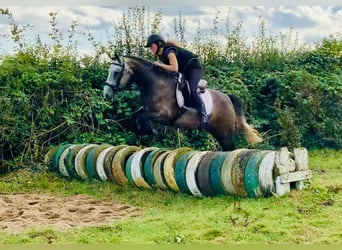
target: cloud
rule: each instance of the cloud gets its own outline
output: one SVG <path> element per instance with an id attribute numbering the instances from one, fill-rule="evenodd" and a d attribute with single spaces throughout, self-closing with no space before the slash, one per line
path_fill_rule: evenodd
<path id="1" fill-rule="evenodd" d="M 273 9 L 270 16 L 269 20 L 273 27 L 286 28 L 292 27 L 295 28 L 305 28 L 312 27 L 317 24 L 317 20 L 313 19 L 312 16 L 308 15 L 304 15 L 302 10 L 300 8 L 292 9 L 282 7 L 278 9 Z"/>
<path id="2" fill-rule="evenodd" d="M 288 33 L 292 28 L 294 32 L 298 33 L 300 41 L 312 43 L 317 42 L 331 34 L 335 34 L 341 32 L 342 22 L 342 6 L 278 6 L 217 6 L 160 6 L 146 7 L 146 11 L 150 13 L 151 19 L 157 11 L 161 11 L 162 15 L 162 22 L 160 28 L 162 34 L 166 37 L 174 37 L 174 20 L 179 21 L 180 15 L 185 24 L 185 32 L 186 40 L 190 41 L 196 34 L 199 27 L 201 30 L 201 35 L 209 36 L 214 26 L 214 19 L 218 17 L 218 30 L 222 36 L 227 33 L 227 28 L 232 30 L 242 23 L 242 30 L 244 35 L 250 40 L 258 34 L 259 30 L 260 20 L 264 20 L 266 25 L 267 32 L 271 32 L 276 35 L 283 33 Z M 86 31 L 86 27 L 95 35 L 97 39 L 105 40 L 107 36 L 107 32 L 114 33 L 113 23 L 118 23 L 122 17 L 123 11 L 127 10 L 127 7 L 101 6 L 10 6 L 9 9 L 12 12 L 14 20 L 21 26 L 29 24 L 34 26 L 30 34 L 33 36 L 38 34 L 43 37 L 48 35 L 51 30 L 51 19 L 50 12 L 56 12 L 57 27 L 65 35 L 74 21 L 78 24 L 77 30 Z M 8 21 L 5 16 L 0 16 L 0 40 L 2 34 L 9 34 L 9 28 Z M 78 41 L 81 43 L 87 43 L 83 41 Z"/>
<path id="3" fill-rule="evenodd" d="M 12 14 L 14 19 L 18 24 L 23 25 L 29 24 L 34 26 L 34 30 L 38 32 L 45 32 L 51 28 L 51 24 L 50 23 L 52 19 L 49 14 L 50 12 L 57 13 L 56 17 L 57 25 L 62 29 L 67 29 L 75 20 L 79 26 L 85 27 L 85 26 L 96 29 L 97 28 L 105 28 L 111 25 L 113 21 L 120 17 L 122 12 L 120 9 L 114 8 L 110 8 L 95 6 L 45 6 L 41 7 L 33 6 L 22 6 L 14 7 L 12 6 L 8 8 Z"/>
<path id="4" fill-rule="evenodd" d="M 323 37 L 327 37 L 331 34 L 336 34 L 341 31 L 342 23 L 342 13 L 341 9 L 335 9 L 327 7 L 313 6 L 315 7 L 305 6 L 300 6 L 292 8 L 281 8 L 278 10 L 273 12 L 274 17 L 268 21 L 271 23 L 271 28 L 276 29 L 282 31 L 291 27 L 295 29 L 304 40 L 311 43 L 320 41 Z"/>

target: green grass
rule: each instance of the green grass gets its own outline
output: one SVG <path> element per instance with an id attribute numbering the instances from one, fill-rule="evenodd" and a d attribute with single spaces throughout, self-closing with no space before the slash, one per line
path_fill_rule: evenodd
<path id="1" fill-rule="evenodd" d="M 111 183 L 71 181 L 61 177 L 54 173 L 42 171 L 31 171 L 23 170 L 0 177 L 0 193 L 30 192 L 44 192 L 56 195 L 61 194 L 73 195 L 78 194 L 87 194 L 99 199 L 108 199 L 117 200 L 138 207 L 142 212 L 142 216 L 126 218 L 106 226 L 92 227 L 86 227 L 64 231 L 58 231 L 47 228 L 39 228 L 22 233 L 13 235 L 6 234 L 0 231 L 0 243 L 102 243 L 133 244 L 166 243 L 177 244 L 200 243 L 246 243 L 250 244 L 259 243 L 291 243 L 295 244 L 314 243 L 342 243 L 342 152 L 330 150 L 309 151 L 309 165 L 313 175 L 308 187 L 303 191 L 293 190 L 285 196 L 256 199 L 242 199 L 237 197 L 223 196 L 210 198 L 198 198 L 181 194 L 164 191 L 139 189 L 131 186 L 123 187 Z"/>

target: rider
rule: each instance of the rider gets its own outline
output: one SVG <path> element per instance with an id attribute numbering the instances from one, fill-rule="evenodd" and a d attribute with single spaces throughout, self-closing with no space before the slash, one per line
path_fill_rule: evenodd
<path id="1" fill-rule="evenodd" d="M 158 34 L 152 34 L 147 38 L 147 43 L 145 47 L 149 47 L 151 51 L 154 55 L 158 56 L 162 63 L 156 62 L 155 61 L 155 65 L 159 66 L 166 70 L 183 73 L 185 77 L 189 83 L 193 100 L 200 117 L 200 128 L 205 128 L 208 124 L 208 117 L 206 113 L 204 105 L 197 91 L 197 87 L 201 78 L 203 74 L 203 67 L 199 57 L 190 51 L 185 49 L 178 46 L 172 42 L 166 42 L 162 36 Z"/>

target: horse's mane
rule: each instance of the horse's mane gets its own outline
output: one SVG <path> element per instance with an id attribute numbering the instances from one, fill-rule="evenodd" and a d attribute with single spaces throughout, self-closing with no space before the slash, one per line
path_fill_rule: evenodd
<path id="1" fill-rule="evenodd" d="M 146 59 L 134 56 L 126 56 L 126 58 L 129 58 L 137 61 L 147 67 L 159 76 L 168 77 L 168 78 L 173 77 L 174 77 L 176 73 L 172 71 L 166 70 L 163 68 L 156 65 L 151 61 Z"/>

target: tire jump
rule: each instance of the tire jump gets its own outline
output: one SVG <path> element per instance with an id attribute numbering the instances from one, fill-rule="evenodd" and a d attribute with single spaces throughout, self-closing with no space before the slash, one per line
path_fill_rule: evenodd
<path id="1" fill-rule="evenodd" d="M 219 152 L 213 151 L 198 151 L 185 147 L 174 149 L 169 149 L 153 147 L 142 147 L 128 145 L 92 144 L 66 144 L 51 148 L 45 156 L 45 163 L 50 170 L 57 172 L 66 178 L 84 180 L 97 180 L 113 182 L 122 186 L 133 185 L 139 188 L 169 190 L 199 197 L 207 196 L 228 195 L 256 198 L 277 195 L 281 196 L 295 189 L 302 190 L 312 175 L 308 165 L 308 151 L 304 148 L 295 148 L 293 152 L 289 152 L 286 146 L 276 150 L 239 149 L 232 151 Z"/>

